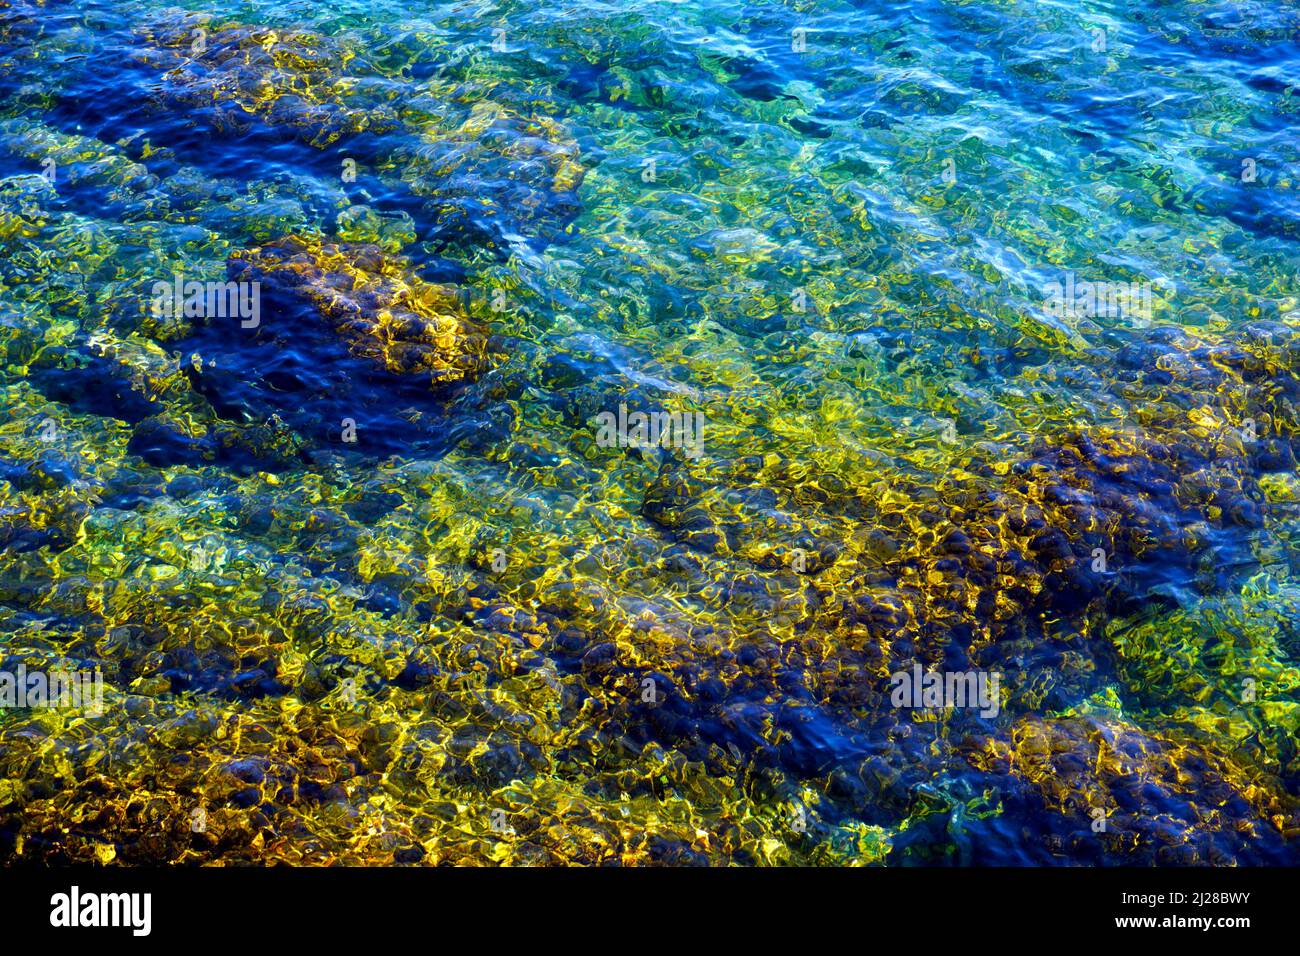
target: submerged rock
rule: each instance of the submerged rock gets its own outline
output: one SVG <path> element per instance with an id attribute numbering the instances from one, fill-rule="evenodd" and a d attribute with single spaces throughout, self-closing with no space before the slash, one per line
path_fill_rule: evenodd
<path id="1" fill-rule="evenodd" d="M 328 37 L 305 30 L 286 30 L 234 23 L 219 25 L 199 16 L 153 24 L 142 31 L 149 44 L 139 55 L 143 63 L 163 75 L 159 95 L 165 108 L 183 110 L 220 132 L 233 135 L 250 129 L 254 118 L 319 148 L 350 134 L 391 130 L 399 125 L 396 113 L 380 94 L 367 90 L 359 76 L 368 72 L 351 49 Z"/>
<path id="2" fill-rule="evenodd" d="M 577 192 L 587 172 L 578 143 L 559 121 L 547 115 L 521 115 L 494 102 L 477 103 L 459 125 L 449 130 L 426 126 L 415 144 L 399 149 L 384 167 L 396 169 L 399 180 L 415 195 L 424 198 L 424 211 L 447 240 L 462 243 L 478 239 L 502 247 L 523 239 L 539 239 L 548 242 L 557 240 L 580 210 Z"/>
<path id="3" fill-rule="evenodd" d="M 1087 718 L 1027 718 L 1014 724 L 1008 738 L 970 740 L 966 757 L 986 772 L 1011 775 L 1006 788 L 1010 794 L 1024 787 L 1026 792 L 1011 802 L 1011 817 L 1019 818 L 1031 836 L 1033 862 L 1050 862 L 1052 854 L 1074 859 L 1120 861 L 1132 865 L 1241 865 L 1280 864 L 1289 858 L 1286 842 L 1300 833 L 1300 805 L 1293 794 L 1233 754 L 1221 754 L 1179 731 L 1144 731 L 1122 721 L 1100 716 Z M 996 840 L 980 850 L 991 855 Z"/>
<path id="4" fill-rule="evenodd" d="M 260 282 L 265 293 L 288 293 L 305 300 L 347 342 L 351 352 L 394 374 L 426 376 L 431 384 L 440 385 L 474 379 L 487 365 L 485 333 L 467 316 L 454 287 L 429 283 L 412 274 L 406 261 L 375 246 L 325 242 L 297 237 L 288 237 L 254 249 L 236 252 L 229 261 L 229 276 L 233 281 Z"/>

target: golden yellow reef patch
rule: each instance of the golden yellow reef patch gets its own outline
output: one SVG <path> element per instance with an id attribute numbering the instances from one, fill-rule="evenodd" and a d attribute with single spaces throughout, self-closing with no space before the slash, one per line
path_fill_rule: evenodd
<path id="1" fill-rule="evenodd" d="M 425 282 L 410 272 L 406 261 L 369 244 L 332 243 L 291 236 L 257 248 L 235 252 L 228 265 L 232 278 L 260 282 L 275 289 L 288 290 L 308 301 L 347 341 L 352 352 L 398 374 L 428 374 L 434 384 L 443 384 L 475 377 L 485 365 L 485 336 L 468 318 L 453 287 Z"/>

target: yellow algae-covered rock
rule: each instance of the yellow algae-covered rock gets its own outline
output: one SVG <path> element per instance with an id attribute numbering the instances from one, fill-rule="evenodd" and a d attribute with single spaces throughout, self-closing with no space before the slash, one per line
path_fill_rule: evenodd
<path id="1" fill-rule="evenodd" d="M 446 384 L 474 378 L 487 366 L 485 334 L 467 318 L 454 287 L 429 283 L 412 274 L 405 260 L 385 252 L 376 246 L 325 242 L 311 238 L 288 237 L 257 248 L 235 252 L 229 262 L 230 279 L 261 283 L 264 292 L 284 291 L 305 299 L 347 342 L 351 351 L 393 373 L 427 375 L 433 384 Z"/>
<path id="2" fill-rule="evenodd" d="M 1277 782 L 1234 754 L 1207 747 L 1204 742 L 1179 730 L 1145 731 L 1123 721 L 1098 715 L 1090 718 L 1024 718 L 1011 727 L 1009 752 L 989 740 L 966 757 L 983 770 L 1009 773 L 1028 782 L 1050 814 L 1061 814 L 1065 820 L 1041 819 L 1039 840 L 1050 850 L 1093 859 L 1104 850 L 1134 864 L 1232 864 L 1237 854 L 1258 852 L 1269 829 L 1273 840 L 1300 832 L 1300 802 Z"/>
<path id="3" fill-rule="evenodd" d="M 430 182 L 430 178 L 448 175 L 461 165 L 475 161 L 477 154 L 496 155 L 516 163 L 523 172 L 528 164 L 540 164 L 546 172 L 546 184 L 551 192 L 564 193 L 576 190 L 581 184 L 586 170 L 580 159 L 580 148 L 566 129 L 554 118 L 543 115 L 523 116 L 497 103 L 485 101 L 475 104 L 459 126 L 447 133 L 427 131 L 425 137 L 426 144 L 451 147 L 434 152 L 417 149 L 412 162 L 403 172 L 402 178 L 420 190 Z"/>
<path id="4" fill-rule="evenodd" d="M 157 178 L 144 165 L 129 158 L 123 149 L 90 137 L 67 133 L 26 117 L 0 120 L 0 136 L 4 141 L 6 150 L 16 156 L 26 172 L 42 175 L 48 182 L 43 192 L 51 196 L 59 185 L 93 186 L 103 190 L 106 199 L 111 202 L 126 200 L 146 193 L 157 185 Z"/>
<path id="5" fill-rule="evenodd" d="M 382 173 L 395 176 L 412 194 L 425 198 L 425 207 L 441 231 L 459 241 L 477 238 L 495 245 L 505 245 L 522 237 L 555 240 L 579 211 L 577 192 L 587 172 L 578 143 L 558 119 L 542 114 L 523 114 L 491 101 L 477 102 L 456 126 L 428 123 L 412 145 L 403 145 L 379 166 Z"/>
<path id="6" fill-rule="evenodd" d="M 53 187 L 44 177 L 33 174 L 10 177 L 0 181 L 0 248 L 10 248 L 14 240 L 28 239 L 37 235 L 48 221 L 49 215 L 43 205 L 55 196 Z"/>
<path id="7" fill-rule="evenodd" d="M 354 132 L 390 130 L 399 124 L 395 112 L 381 97 L 357 95 L 358 79 L 351 71 L 360 67 L 352 50 L 328 37 L 309 31 L 220 22 L 206 17 L 188 15 L 147 24 L 140 32 L 148 45 L 137 55 L 145 64 L 158 71 L 164 81 L 157 95 L 168 109 L 190 107 L 196 116 L 223 133 L 247 130 L 252 118 L 289 131 L 296 137 L 320 148 Z"/>

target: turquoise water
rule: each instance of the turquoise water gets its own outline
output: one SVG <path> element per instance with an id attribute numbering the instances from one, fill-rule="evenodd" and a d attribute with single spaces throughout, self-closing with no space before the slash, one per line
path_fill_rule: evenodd
<path id="1" fill-rule="evenodd" d="M 5 669 L 101 671 L 104 712 L 17 706 L 0 715 L 0 840 L 7 862 L 682 864 L 1247 864 L 1297 862 L 1300 590 L 1295 580 L 1299 225 L 1300 11 L 1292 4 L 759 3 L 125 3 L 0 1 L 0 617 Z M 979 706 L 899 703 L 895 675 L 971 675 Z M 228 312 L 185 306 L 185 283 L 243 283 Z M 637 443 L 635 413 L 658 417 Z"/>

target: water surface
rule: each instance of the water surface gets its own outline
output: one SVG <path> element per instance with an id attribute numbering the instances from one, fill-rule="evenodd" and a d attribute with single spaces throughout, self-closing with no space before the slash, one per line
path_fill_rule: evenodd
<path id="1" fill-rule="evenodd" d="M 1300 11 L 1279 3 L 772 2 L 134 2 L 2 0 L 0 16 L 0 608 L 4 669 L 101 671 L 105 712 L 23 707 L 0 713 L 0 846 L 7 862 L 394 864 L 1296 864 L 1300 820 L 1297 519 Z M 996 679 L 996 707 L 900 708 L 890 678 L 919 673 Z M 155 283 L 259 283 L 254 318 L 155 309 Z M 602 441 L 600 423 L 621 410 L 704 422 L 696 443 Z M 1101 304 L 1052 292 L 1104 283 Z"/>

